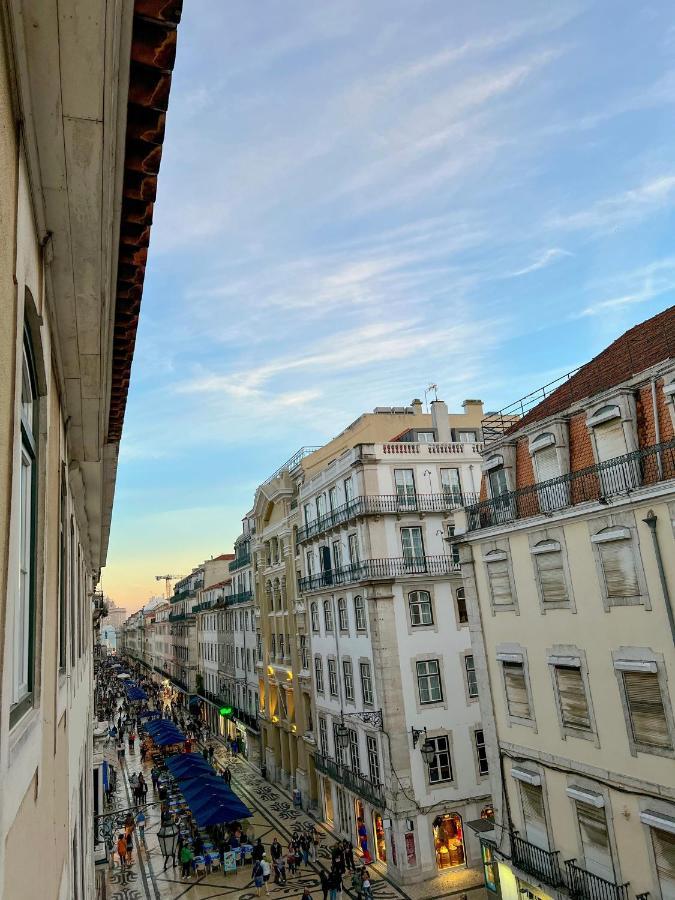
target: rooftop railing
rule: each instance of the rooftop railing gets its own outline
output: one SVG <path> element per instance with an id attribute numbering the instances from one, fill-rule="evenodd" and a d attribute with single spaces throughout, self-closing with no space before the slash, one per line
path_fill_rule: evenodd
<path id="1" fill-rule="evenodd" d="M 614 496 L 627 495 L 641 488 L 675 478 L 675 439 L 626 454 L 562 476 L 522 488 L 467 506 L 467 530 L 471 531 L 505 524 L 514 520 L 543 515 L 549 515 L 557 511 L 586 502 L 603 501 Z"/>
<path id="2" fill-rule="evenodd" d="M 372 559 L 357 562 L 335 569 L 328 570 L 298 579 L 298 586 L 301 593 L 319 590 L 323 588 L 364 581 L 421 575 L 425 576 L 436 575 L 446 575 L 460 571 L 460 565 L 451 556 L 441 555 L 428 556 Z"/>
<path id="3" fill-rule="evenodd" d="M 476 495 L 472 493 L 464 493 L 460 491 L 449 490 L 443 493 L 387 495 L 373 495 L 357 497 L 314 520 L 298 530 L 297 543 L 303 543 L 324 532 L 357 517 L 368 515 L 397 514 L 432 512 L 446 512 L 460 508 L 476 501 Z"/>

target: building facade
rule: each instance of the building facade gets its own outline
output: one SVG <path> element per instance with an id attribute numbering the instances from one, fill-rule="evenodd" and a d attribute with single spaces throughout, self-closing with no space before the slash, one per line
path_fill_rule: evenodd
<path id="1" fill-rule="evenodd" d="M 308 457 L 298 498 L 303 520 L 297 535 L 301 568 L 300 595 L 308 616 L 308 632 L 300 635 L 302 667 L 313 678 L 315 759 L 323 818 L 341 835 L 359 845 L 365 838 L 369 853 L 400 883 L 420 881 L 441 873 L 459 872 L 480 861 L 480 845 L 464 824 L 491 810 L 486 751 L 478 704 L 477 682 L 458 558 L 453 544 L 455 511 L 477 498 L 482 446 L 474 418 L 467 423 L 462 413 L 450 417 L 445 403 L 435 401 L 430 425 L 398 431 L 398 421 L 380 412 L 372 424 L 393 439 L 380 443 L 361 443 L 348 450 L 338 441 L 332 460 L 317 468 Z"/>
<path id="2" fill-rule="evenodd" d="M 495 806 L 494 831 L 483 834 L 486 885 L 510 900 L 526 897 L 587 897 L 620 900 L 635 897 L 669 900 L 675 896 L 675 517 L 675 307 L 629 331 L 565 381 L 515 425 L 500 431 L 498 415 L 485 424 L 491 438 L 484 451 L 482 500 L 468 508 L 461 557 Z"/>

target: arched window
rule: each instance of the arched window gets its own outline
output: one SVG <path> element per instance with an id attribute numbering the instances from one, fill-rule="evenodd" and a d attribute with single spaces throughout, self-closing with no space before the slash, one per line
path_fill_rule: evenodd
<path id="1" fill-rule="evenodd" d="M 323 602 L 324 617 L 324 621 L 325 627 L 326 632 L 333 632 L 333 613 L 331 603 L 328 599 Z"/>
<path id="2" fill-rule="evenodd" d="M 348 632 L 349 628 L 348 619 L 347 603 L 345 597 L 338 598 L 338 609 L 339 627 L 340 631 Z"/>
<path id="3" fill-rule="evenodd" d="M 312 631 L 315 633 L 319 633 L 320 628 L 319 621 L 319 616 L 318 607 L 316 602 L 312 602 L 310 607 L 311 623 Z"/>
<path id="4" fill-rule="evenodd" d="M 429 625 L 433 624 L 433 616 L 430 592 L 424 590 L 409 592 L 408 597 L 411 626 Z"/>
<path id="5" fill-rule="evenodd" d="M 19 479 L 19 569 L 18 590 L 15 595 L 11 707 L 10 723 L 16 720 L 30 707 L 34 680 L 35 586 L 36 575 L 37 529 L 36 517 L 38 485 L 38 467 L 37 463 L 39 424 L 39 403 L 37 377 L 34 354 L 29 335 L 25 330 L 23 343 L 20 420 L 21 448 Z"/>
<path id="6" fill-rule="evenodd" d="M 365 601 L 363 596 L 358 595 L 354 597 L 354 603 L 355 623 L 357 631 L 366 631 L 366 622 Z"/>

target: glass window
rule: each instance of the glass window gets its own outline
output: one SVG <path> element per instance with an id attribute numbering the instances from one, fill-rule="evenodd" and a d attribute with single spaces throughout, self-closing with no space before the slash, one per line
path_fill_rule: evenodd
<path id="1" fill-rule="evenodd" d="M 373 705 L 373 690 L 370 664 L 367 662 L 360 662 L 360 669 L 361 684 L 363 703 L 366 705 Z"/>
<path id="2" fill-rule="evenodd" d="M 339 627 L 341 632 L 347 632 L 349 627 L 348 622 L 347 600 L 343 597 L 342 597 L 338 599 L 338 607 Z"/>
<path id="3" fill-rule="evenodd" d="M 453 775 L 450 751 L 449 738 L 444 735 L 426 739 L 434 746 L 435 755 L 428 767 L 429 778 L 429 782 L 433 784 L 441 782 L 453 780 Z"/>
<path id="4" fill-rule="evenodd" d="M 414 473 L 413 469 L 396 469 L 394 473 L 397 501 L 398 505 L 407 508 L 415 508 L 416 504 L 416 495 Z"/>
<path id="5" fill-rule="evenodd" d="M 328 495 L 329 503 L 329 507 L 330 511 L 334 511 L 337 507 L 337 488 L 334 486 L 329 489 Z"/>
<path id="6" fill-rule="evenodd" d="M 468 624 L 468 615 L 465 597 L 465 590 L 462 586 L 455 590 L 457 613 L 458 620 L 460 624 Z"/>
<path id="7" fill-rule="evenodd" d="M 343 481 L 343 487 L 344 485 L 345 502 L 348 502 L 353 499 L 354 495 L 353 481 L 351 476 Z"/>
<path id="8" fill-rule="evenodd" d="M 306 572 L 307 576 L 313 576 L 313 555 L 311 551 L 306 551 Z"/>
<path id="9" fill-rule="evenodd" d="M 547 605 L 559 605 L 568 603 L 568 594 L 561 547 L 557 541 L 548 540 L 539 542 L 533 549 L 535 565 L 541 592 L 542 604 Z"/>
<path id="10" fill-rule="evenodd" d="M 483 729 L 477 729 L 474 733 L 474 737 L 478 766 L 479 775 L 487 775 L 489 770 L 484 734 Z"/>
<path id="11" fill-rule="evenodd" d="M 425 555 L 421 526 L 401 528 L 401 536 L 403 556 L 407 565 L 416 568 L 424 563 Z"/>
<path id="12" fill-rule="evenodd" d="M 318 718 L 319 724 L 319 743 L 321 751 L 324 756 L 328 756 L 328 748 L 327 725 L 325 718 L 321 716 Z"/>
<path id="13" fill-rule="evenodd" d="M 510 576 L 507 559 L 499 559 L 485 563 L 492 596 L 492 602 L 495 607 L 512 605 L 514 601 L 511 586 Z"/>
<path id="14" fill-rule="evenodd" d="M 359 595 L 354 597 L 354 601 L 355 623 L 357 631 L 366 631 L 366 625 L 365 602 L 363 596 Z"/>
<path id="15" fill-rule="evenodd" d="M 312 602 L 310 606 L 310 611 L 312 631 L 315 633 L 319 633 L 320 628 L 319 621 L 319 616 L 318 607 L 316 602 Z"/>
<path id="16" fill-rule="evenodd" d="M 329 687 L 330 695 L 335 697 L 339 696 L 336 662 L 334 659 L 329 658 L 328 661 Z"/>
<path id="17" fill-rule="evenodd" d="M 324 619 L 324 623 L 326 632 L 333 632 L 333 614 L 331 602 L 330 600 L 323 601 Z"/>
<path id="18" fill-rule="evenodd" d="M 468 694 L 470 698 L 474 698 L 478 697 L 478 688 L 474 657 L 472 654 L 467 654 L 464 658 Z"/>
<path id="19" fill-rule="evenodd" d="M 336 541 L 332 543 L 333 565 L 333 570 L 339 570 L 342 566 L 342 549 L 340 541 Z"/>
<path id="20" fill-rule="evenodd" d="M 344 659 L 342 664 L 343 666 L 343 676 L 345 695 L 345 699 L 352 702 L 354 701 L 354 683 L 352 662 L 348 659 Z"/>
<path id="21" fill-rule="evenodd" d="M 423 590 L 410 592 L 408 596 L 411 626 L 416 626 L 433 624 L 433 618 L 431 601 L 431 597 L 428 591 Z"/>
<path id="22" fill-rule="evenodd" d="M 458 431 L 457 435 L 459 442 L 464 443 L 472 443 L 476 442 L 476 431 Z"/>
<path id="23" fill-rule="evenodd" d="M 368 768 L 370 781 L 375 785 L 380 785 L 380 776 L 379 757 L 376 738 L 371 735 L 367 735 L 366 739 L 368 760 Z"/>
<path id="24" fill-rule="evenodd" d="M 316 656 L 314 661 L 315 671 L 315 687 L 317 692 L 323 693 L 324 689 L 323 678 L 323 667 L 322 660 L 320 656 Z"/>
<path id="25" fill-rule="evenodd" d="M 651 828 L 651 835 L 658 878 L 663 900 L 674 900 L 675 896 L 675 834 L 658 829 Z"/>
<path id="26" fill-rule="evenodd" d="M 453 504 L 461 504 L 461 497 L 462 495 L 459 469 L 455 468 L 443 468 L 441 471 L 441 484 L 443 493 L 447 499 L 451 500 Z"/>
<path id="27" fill-rule="evenodd" d="M 67 488 L 65 463 L 61 464 L 60 495 L 59 547 L 59 656 L 58 663 L 60 672 L 65 671 L 67 664 L 67 538 L 68 531 L 67 510 Z"/>
<path id="28" fill-rule="evenodd" d="M 606 589 L 607 599 L 611 605 L 620 605 L 633 598 L 639 597 L 640 593 L 634 552 L 631 540 L 620 540 L 603 542 L 597 544 Z"/>
<path id="29" fill-rule="evenodd" d="M 433 432 L 417 432 L 417 443 L 434 443 L 435 439 Z"/>
<path id="30" fill-rule="evenodd" d="M 429 703 L 442 701 L 443 698 L 440 677 L 440 669 L 438 660 L 428 660 L 426 661 L 420 661 L 416 663 L 419 695 L 420 703 Z"/>
<path id="31" fill-rule="evenodd" d="M 359 749 L 358 732 L 350 728 L 349 733 L 349 744 L 350 764 L 352 771 L 356 773 L 360 772 L 360 753 Z"/>
<path id="32" fill-rule="evenodd" d="M 316 497 L 316 503 L 317 519 L 321 519 L 324 517 L 326 509 L 326 499 L 324 494 L 321 494 Z"/>
<path id="33" fill-rule="evenodd" d="M 355 565 L 359 563 L 358 537 L 356 533 L 351 533 L 348 538 L 349 558 L 350 564 Z"/>
<path id="34" fill-rule="evenodd" d="M 520 782 L 520 791 L 525 827 L 525 839 L 537 847 L 548 851 L 549 845 L 543 795 L 541 786 Z"/>
<path id="35" fill-rule="evenodd" d="M 497 468 L 490 471 L 489 477 L 490 493 L 492 498 L 508 493 L 508 488 L 505 469 L 501 468 Z"/>

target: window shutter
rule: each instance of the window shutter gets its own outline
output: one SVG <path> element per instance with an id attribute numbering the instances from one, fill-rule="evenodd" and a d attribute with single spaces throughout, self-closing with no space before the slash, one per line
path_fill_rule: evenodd
<path id="1" fill-rule="evenodd" d="M 634 740 L 639 744 L 672 750 L 672 740 L 670 736 L 657 673 L 624 672 L 623 677 Z"/>
<path id="2" fill-rule="evenodd" d="M 604 462 L 626 454 L 627 450 L 624 432 L 620 420 L 614 420 L 606 424 L 595 427 L 594 431 L 596 439 L 599 461 Z"/>
<path id="3" fill-rule="evenodd" d="M 599 545 L 599 550 L 606 587 L 608 599 L 620 605 L 621 601 L 639 596 L 640 592 L 632 546 L 632 542 L 625 540 L 620 541 L 614 541 Z"/>
<path id="4" fill-rule="evenodd" d="M 675 834 L 670 833 L 656 829 L 652 829 L 652 839 L 657 871 L 663 900 L 675 900 Z"/>
<path id="5" fill-rule="evenodd" d="M 568 599 L 567 589 L 561 552 L 551 551 L 551 552 L 538 554 L 535 558 L 541 587 L 543 603 L 565 603 Z"/>
<path id="6" fill-rule="evenodd" d="M 614 870 L 604 808 L 598 808 L 578 802 L 576 806 L 584 856 L 585 868 L 592 873 L 610 881 L 614 881 Z"/>
<path id="7" fill-rule="evenodd" d="M 547 833 L 542 788 L 521 782 L 520 786 L 527 839 L 531 843 L 542 849 L 548 850 L 549 846 Z"/>
<path id="8" fill-rule="evenodd" d="M 530 718 L 530 713 L 529 701 L 528 697 L 523 665 L 522 663 L 514 663 L 504 662 L 503 664 L 508 710 L 510 715 L 521 718 Z"/>
<path id="9" fill-rule="evenodd" d="M 556 666 L 556 674 L 563 725 L 587 731 L 591 729 L 591 723 L 586 694 L 581 671 L 579 668 Z"/>
<path id="10" fill-rule="evenodd" d="M 510 605 L 513 601 L 507 560 L 500 560 L 488 563 L 488 575 L 490 583 L 493 603 L 495 606 L 504 605 Z"/>
<path id="11" fill-rule="evenodd" d="M 556 478 L 560 475 L 560 470 L 558 462 L 557 451 L 555 446 L 550 446 L 536 452 L 535 457 L 536 468 L 538 481 L 541 482 Z"/>

